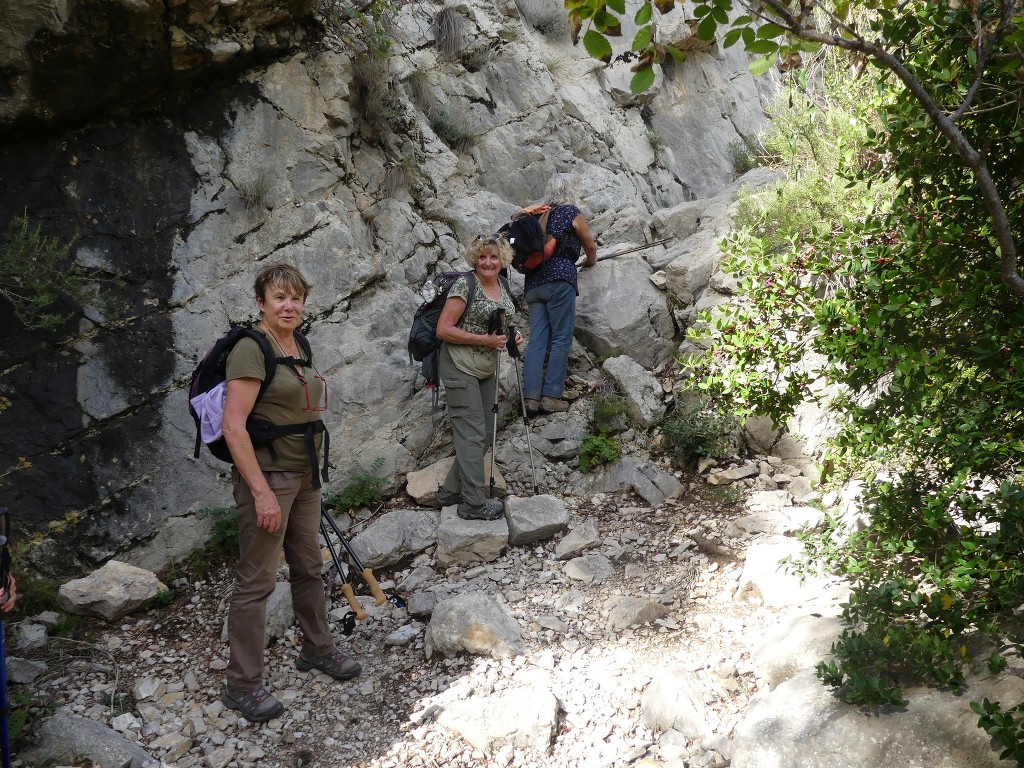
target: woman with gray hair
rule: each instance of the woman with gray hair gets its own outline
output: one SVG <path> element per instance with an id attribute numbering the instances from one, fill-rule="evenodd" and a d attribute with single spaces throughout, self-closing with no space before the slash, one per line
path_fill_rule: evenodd
<path id="1" fill-rule="evenodd" d="M 527 412 L 532 415 L 538 412 L 565 412 L 570 404 L 562 398 L 575 322 L 575 305 L 578 294 L 576 264 L 582 247 L 586 254 L 585 267 L 592 267 L 597 261 L 597 249 L 579 205 L 576 194 L 577 180 L 575 174 L 559 173 L 551 177 L 545 190 L 545 202 L 551 206 L 546 230 L 560 242 L 556 253 L 534 273 L 525 278 L 525 297 L 529 307 L 529 339 L 524 358 L 524 395 Z"/>

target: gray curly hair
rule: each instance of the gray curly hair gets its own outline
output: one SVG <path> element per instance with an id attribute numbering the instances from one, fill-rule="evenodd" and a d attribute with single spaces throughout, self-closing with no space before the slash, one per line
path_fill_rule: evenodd
<path id="1" fill-rule="evenodd" d="M 551 205 L 579 205 L 578 188 L 579 181 L 575 173 L 557 173 L 550 178 L 546 186 L 544 198 L 545 202 Z"/>

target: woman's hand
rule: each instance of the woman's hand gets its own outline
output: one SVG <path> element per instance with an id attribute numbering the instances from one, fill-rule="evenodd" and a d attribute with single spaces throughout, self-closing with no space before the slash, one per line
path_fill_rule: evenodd
<path id="1" fill-rule="evenodd" d="M 12 574 L 9 578 L 9 591 L 0 587 L 0 611 L 5 613 L 11 611 L 15 605 L 16 597 L 16 584 L 14 576 Z"/>
<path id="2" fill-rule="evenodd" d="M 275 494 L 268 488 L 266 492 L 254 496 L 256 517 L 256 523 L 258 527 L 264 529 L 269 533 L 274 533 L 280 529 L 282 518 L 279 502 Z"/>
<path id="3" fill-rule="evenodd" d="M 507 335 L 490 334 L 481 337 L 486 340 L 484 345 L 500 351 L 505 349 L 507 345 L 508 339 Z"/>

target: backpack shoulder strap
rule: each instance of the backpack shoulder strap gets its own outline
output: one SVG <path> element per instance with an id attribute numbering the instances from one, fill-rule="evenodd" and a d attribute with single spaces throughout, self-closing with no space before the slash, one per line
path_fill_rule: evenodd
<path id="1" fill-rule="evenodd" d="M 296 330 L 293 334 L 299 348 L 303 355 L 303 359 L 311 365 L 313 361 L 311 346 L 307 338 L 303 334 Z"/>
<path id="2" fill-rule="evenodd" d="M 467 313 L 475 298 L 477 283 L 475 272 L 471 270 L 463 273 L 467 283 L 467 292 L 466 305 L 461 316 L 455 325 L 460 328 Z"/>
<path id="3" fill-rule="evenodd" d="M 260 386 L 256 401 L 257 402 L 262 398 L 273 379 L 275 375 L 278 361 L 270 341 L 263 333 L 251 328 L 243 329 L 242 337 L 247 337 L 253 339 L 259 346 L 263 354 L 265 366 L 265 374 Z"/>

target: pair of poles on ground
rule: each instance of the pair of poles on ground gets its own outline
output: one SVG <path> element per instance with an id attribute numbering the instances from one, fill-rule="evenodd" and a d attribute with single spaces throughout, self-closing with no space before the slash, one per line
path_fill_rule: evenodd
<path id="1" fill-rule="evenodd" d="M 488 332 L 500 334 L 504 331 L 508 338 L 506 348 L 515 365 L 523 421 L 526 433 L 531 468 L 531 472 L 534 495 L 539 493 L 537 484 L 531 436 L 519 362 L 521 355 L 516 339 L 516 327 L 509 325 L 506 329 L 504 323 L 505 309 L 498 308 L 493 311 L 490 317 Z M 491 461 L 490 468 L 489 497 L 493 498 L 495 493 L 495 462 L 498 413 L 498 393 L 500 385 L 500 372 L 501 350 L 498 350 L 495 377 L 495 395 L 492 407 L 493 416 Z"/>

